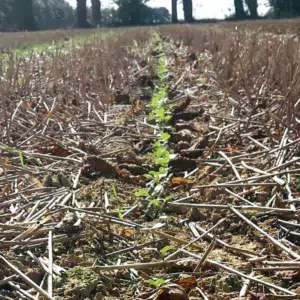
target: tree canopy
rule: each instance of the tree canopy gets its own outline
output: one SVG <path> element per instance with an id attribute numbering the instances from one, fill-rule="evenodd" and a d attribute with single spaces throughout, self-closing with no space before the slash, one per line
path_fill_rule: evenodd
<path id="1" fill-rule="evenodd" d="M 280 18 L 291 17 L 300 16 L 300 1 L 298 0 L 269 0 L 270 4 L 273 9 L 273 10 L 275 17 Z"/>
<path id="2" fill-rule="evenodd" d="M 66 28 L 75 26 L 87 28 L 87 27 L 104 25 L 111 26 L 130 26 L 156 24 L 168 23 L 172 21 L 174 23 L 178 22 L 177 7 L 179 0 L 169 0 L 172 7 L 172 17 L 167 9 L 164 7 L 153 8 L 148 5 L 148 0 L 113 0 L 115 8 L 101 8 L 101 0 L 77 0 L 77 6 L 74 10 L 66 0 L 0 0 L 0 31 L 35 30 Z M 272 10 L 273 16 L 278 18 L 300 16 L 300 0 L 267 0 Z M 258 0 L 231 0 L 235 10 L 233 18 L 240 19 L 258 18 Z M 193 0 L 181 0 L 185 22 L 193 22 Z M 92 6 L 87 8 L 87 1 Z"/>
<path id="3" fill-rule="evenodd" d="M 44 29 L 51 29 L 71 27 L 74 25 L 75 16 L 73 9 L 67 1 L 63 0 L 0 0 L 0 30 L 4 31 Z"/>

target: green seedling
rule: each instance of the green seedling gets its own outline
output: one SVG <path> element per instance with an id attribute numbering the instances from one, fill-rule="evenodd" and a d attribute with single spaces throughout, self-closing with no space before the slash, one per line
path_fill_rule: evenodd
<path id="1" fill-rule="evenodd" d="M 149 193 L 147 189 L 140 189 L 136 191 L 135 194 L 136 197 L 148 197 L 149 195 Z"/>
<path id="2" fill-rule="evenodd" d="M 169 252 L 172 250 L 174 250 L 174 246 L 170 245 L 168 245 L 166 246 L 160 250 L 160 253 L 164 256 Z"/>
<path id="3" fill-rule="evenodd" d="M 161 202 L 157 199 L 153 199 L 155 200 L 150 200 L 151 203 L 156 206 L 160 208 L 162 206 Z"/>
<path id="4" fill-rule="evenodd" d="M 21 166 L 24 167 L 24 159 L 23 155 L 21 151 L 19 151 L 19 155 Z"/>
<path id="5" fill-rule="evenodd" d="M 172 194 L 164 198 L 164 201 L 167 202 L 171 200 L 176 196 Z"/>
<path id="6" fill-rule="evenodd" d="M 171 136 L 170 135 L 169 133 L 163 132 L 161 133 L 160 134 L 160 138 L 164 141 L 165 141 L 169 140 Z"/>
<path id="7" fill-rule="evenodd" d="M 152 286 L 155 286 L 153 287 L 157 288 L 161 286 L 166 283 L 164 279 L 162 278 L 159 278 L 155 279 L 150 279 L 146 281 L 146 282 Z"/>
<path id="8" fill-rule="evenodd" d="M 121 220 L 125 219 L 124 218 L 123 214 L 122 214 L 120 206 L 119 205 L 117 209 L 118 211 L 118 218 Z"/>
<path id="9" fill-rule="evenodd" d="M 112 188 L 113 194 L 116 200 L 117 198 L 118 200 L 118 196 L 117 191 L 114 184 L 113 186 L 112 184 Z"/>

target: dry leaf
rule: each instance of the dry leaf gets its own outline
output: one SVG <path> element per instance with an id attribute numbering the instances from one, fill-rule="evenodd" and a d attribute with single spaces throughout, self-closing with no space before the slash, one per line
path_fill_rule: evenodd
<path id="1" fill-rule="evenodd" d="M 235 152 L 237 150 L 231 146 L 228 146 L 228 151 L 231 153 Z"/>
<path id="2" fill-rule="evenodd" d="M 142 214 L 143 213 L 139 210 L 138 210 L 133 213 L 137 216 L 141 216 Z"/>
<path id="3" fill-rule="evenodd" d="M 208 95 L 207 94 L 203 94 L 205 95 L 201 96 L 200 101 L 204 101 L 204 102 L 208 101 Z"/>
<path id="4" fill-rule="evenodd" d="M 292 292 L 295 292 L 293 293 L 300 294 L 300 287 L 299 287 Z"/>
<path id="5" fill-rule="evenodd" d="M 3 163 L 9 165 L 11 164 L 11 162 L 9 158 L 5 157 L 2 159 L 2 161 Z"/>
<path id="6" fill-rule="evenodd" d="M 140 100 L 138 99 L 135 104 L 135 110 L 136 112 L 141 110 L 142 108 L 140 104 Z"/>
<path id="7" fill-rule="evenodd" d="M 197 286 L 197 282 L 195 277 L 184 277 L 180 279 L 179 279 L 177 283 L 186 290 L 187 293 L 195 287 Z"/>
<path id="8" fill-rule="evenodd" d="M 192 184 L 192 181 L 181 177 L 173 177 L 171 181 L 172 181 L 172 184 Z"/>
<path id="9" fill-rule="evenodd" d="M 180 286 L 176 284 L 169 284 L 159 289 L 159 290 L 155 298 L 155 300 L 189 300 L 189 298 L 185 290 Z"/>
<path id="10" fill-rule="evenodd" d="M 134 232 L 132 229 L 126 228 L 122 230 L 121 229 L 120 235 L 129 237 L 133 236 Z"/>
<path id="11" fill-rule="evenodd" d="M 39 188 L 43 187 L 43 185 L 36 177 L 32 176 L 30 176 L 28 180 L 30 184 L 34 184 L 35 186 L 35 187 Z"/>

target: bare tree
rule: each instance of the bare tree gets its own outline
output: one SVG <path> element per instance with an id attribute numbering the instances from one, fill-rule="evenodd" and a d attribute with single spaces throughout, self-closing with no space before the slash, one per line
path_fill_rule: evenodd
<path id="1" fill-rule="evenodd" d="M 18 29 L 21 30 L 32 30 L 36 29 L 36 26 L 34 18 L 33 9 L 33 0 L 15 0 L 13 8 L 16 13 L 15 14 L 16 17 L 18 22 Z"/>
<path id="2" fill-rule="evenodd" d="M 251 18 L 257 18 L 258 16 L 258 1 L 256 0 L 245 0 L 246 3 L 248 7 L 250 14 Z"/>
<path id="3" fill-rule="evenodd" d="M 236 19 L 241 19 L 245 18 L 246 15 L 243 4 L 243 0 L 234 0 L 235 11 L 235 15 Z"/>
<path id="4" fill-rule="evenodd" d="M 192 0 L 183 0 L 183 5 L 184 17 L 185 21 L 189 23 L 194 21 L 193 16 L 193 9 Z"/>
<path id="5" fill-rule="evenodd" d="M 76 13 L 77 11 L 77 20 L 78 26 L 82 28 L 86 28 L 90 26 L 89 25 L 87 19 L 87 9 L 86 0 L 77 0 L 77 8 Z"/>
<path id="6" fill-rule="evenodd" d="M 101 23 L 101 5 L 100 0 L 93 0 L 91 1 L 92 3 L 92 8 L 93 24 L 96 25 L 100 25 Z"/>
<path id="7" fill-rule="evenodd" d="M 177 0 L 172 0 L 172 23 L 177 23 L 178 21 L 177 5 Z"/>

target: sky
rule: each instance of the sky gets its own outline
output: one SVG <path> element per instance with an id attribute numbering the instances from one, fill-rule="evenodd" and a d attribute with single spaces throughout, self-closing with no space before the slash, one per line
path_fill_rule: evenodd
<path id="1" fill-rule="evenodd" d="M 234 0 L 193 0 L 194 10 L 194 17 L 198 19 L 199 18 L 223 18 L 233 13 L 234 9 L 233 4 Z M 149 0 L 148 5 L 154 7 L 166 7 L 171 13 L 171 0 Z M 268 10 L 263 3 L 266 3 L 266 0 L 258 0 L 259 6 L 259 13 L 263 14 Z M 101 0 L 102 7 L 107 7 L 112 6 L 112 0 Z M 178 8 L 179 18 L 182 18 L 183 13 L 182 12 L 182 4 L 179 4 Z M 76 0 L 67 0 L 74 8 L 76 5 Z M 90 0 L 86 1 L 90 6 Z"/>

